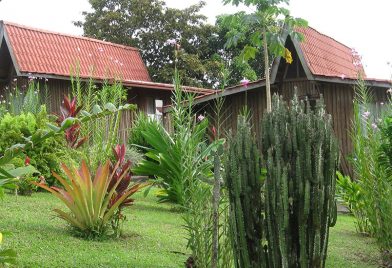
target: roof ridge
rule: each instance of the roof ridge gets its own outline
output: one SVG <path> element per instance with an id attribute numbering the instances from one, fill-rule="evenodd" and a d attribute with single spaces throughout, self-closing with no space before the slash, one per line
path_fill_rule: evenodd
<path id="1" fill-rule="evenodd" d="M 98 43 L 119 47 L 124 49 L 133 50 L 139 51 L 139 48 L 124 45 L 106 41 L 101 40 L 93 38 L 83 36 L 75 35 L 64 33 L 47 30 L 24 25 L 12 22 L 5 21 L 0 19 L 0 23 L 3 23 L 4 26 L 8 26 L 7 25 L 20 28 L 43 33 L 56 35 L 63 36 L 71 38 L 80 39 Z"/>

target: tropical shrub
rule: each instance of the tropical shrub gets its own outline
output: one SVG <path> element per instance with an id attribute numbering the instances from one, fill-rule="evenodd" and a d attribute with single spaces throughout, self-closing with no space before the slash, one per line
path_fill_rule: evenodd
<path id="1" fill-rule="evenodd" d="M 0 151 L 4 152 L 6 148 L 10 147 L 10 146 L 15 144 L 24 142 L 24 138 L 32 135 L 36 129 L 36 120 L 34 115 L 30 113 L 25 114 L 23 113 L 19 115 L 14 116 L 10 113 L 6 113 L 0 120 Z"/>
<path id="2" fill-rule="evenodd" d="M 46 94 L 40 94 L 42 93 L 40 89 L 40 83 L 31 78 L 28 84 L 27 89 L 21 89 L 17 87 L 10 89 L 6 90 L 5 95 L 5 102 L 4 100 L 6 110 L 10 113 L 14 115 L 18 115 L 24 113 L 28 113 L 37 114 L 40 110 L 41 106 L 45 104 L 46 100 Z M 46 89 L 44 93 L 48 92 Z"/>
<path id="3" fill-rule="evenodd" d="M 116 191 L 117 187 L 122 183 L 129 168 L 121 172 L 122 176 L 118 177 L 110 173 L 110 163 L 108 160 L 103 166 L 99 166 L 94 175 L 90 173 L 89 169 L 85 161 L 83 161 L 79 170 L 75 168 L 68 168 L 65 164 L 61 167 L 68 178 L 65 179 L 54 173 L 55 178 L 59 181 L 63 188 L 51 187 L 41 183 L 33 183 L 38 186 L 49 191 L 63 202 L 69 209 L 71 213 L 67 213 L 59 209 L 54 209 L 58 216 L 68 222 L 78 233 L 84 237 L 90 238 L 99 237 L 108 234 L 108 230 L 115 215 L 121 206 L 128 205 L 132 203 L 128 198 L 140 189 L 140 183 L 122 191 L 120 197 Z M 116 182 L 111 182 L 116 178 Z M 115 169 L 119 166 L 116 164 Z"/>
<path id="4" fill-rule="evenodd" d="M 161 186 L 162 190 L 158 196 L 162 202 L 167 201 L 179 204 L 183 209 L 184 227 L 187 233 L 188 247 L 192 253 L 186 263 L 186 267 L 211 267 L 212 245 L 212 218 L 213 213 L 212 204 L 213 166 L 214 154 L 223 141 L 218 140 L 208 144 L 207 139 L 208 119 L 201 117 L 196 118 L 192 108 L 194 95 L 182 90 L 178 73 L 176 72 L 174 81 L 175 87 L 171 117 L 173 121 L 174 133 L 167 132 L 161 124 L 151 123 L 146 119 L 143 129 L 140 129 L 141 136 L 148 146 L 146 156 L 133 171 L 137 174 L 154 176 L 157 184 Z"/>
<path id="5" fill-rule="evenodd" d="M 112 157 L 112 147 L 119 143 L 119 129 L 123 110 L 136 110 L 136 105 L 124 104 L 127 95 L 126 90 L 121 84 L 115 81 L 111 84 L 105 82 L 100 90 L 97 90 L 97 86 L 93 83 L 92 79 L 87 83 L 82 83 L 79 77 L 77 76 L 72 78 L 72 96 L 75 101 L 74 105 L 78 106 L 83 107 L 84 113 L 93 114 L 99 113 L 103 111 L 111 111 L 98 120 L 94 120 L 82 125 L 77 129 L 74 130 L 75 134 L 80 135 L 80 141 L 86 145 L 79 148 L 90 165 L 94 169 Z M 77 106 L 74 111 L 77 111 Z M 78 104 L 76 105 L 76 99 Z"/>
<path id="6" fill-rule="evenodd" d="M 359 79 L 358 83 L 355 89 L 356 96 L 354 102 L 354 120 L 352 126 L 351 134 L 354 147 L 352 161 L 354 173 L 356 179 L 362 188 L 364 197 L 364 212 L 370 223 L 367 232 L 374 236 L 382 253 L 383 258 L 386 266 L 392 266 L 392 187 L 390 174 L 389 155 L 389 119 L 392 113 L 392 107 L 390 102 L 385 105 L 385 111 L 380 114 L 371 109 L 371 101 L 372 97 L 363 80 Z"/>
<path id="7" fill-rule="evenodd" d="M 14 116 L 8 113 L 4 117 L 0 119 L 0 153 L 4 153 L 4 149 L 16 144 L 26 143 L 25 139 L 35 134 L 40 129 L 46 129 L 46 123 L 49 123 L 46 112 L 45 107 L 41 107 L 41 111 L 36 115 L 29 113 L 24 113 Z M 44 176 L 49 184 L 52 185 L 55 179 L 51 176 L 51 171 L 59 172 L 59 162 L 65 158 L 63 148 L 64 144 L 61 137 L 51 137 L 41 142 L 39 145 L 33 146 L 25 150 L 25 154 L 28 155 L 31 160 L 31 164 L 36 167 L 43 177 Z M 14 157 L 11 163 L 16 167 L 20 167 L 24 166 L 24 156 Z M 23 185 L 28 186 L 25 183 Z"/>
<path id="8" fill-rule="evenodd" d="M 385 177 L 381 178 L 383 180 L 380 184 L 380 188 L 377 189 L 378 197 L 374 198 L 375 202 L 375 213 L 373 214 L 378 225 L 372 224 L 377 227 L 372 229 L 376 231 L 376 237 L 379 243 L 382 253 L 383 259 L 385 266 L 390 267 L 392 266 L 392 166 L 391 168 L 392 160 L 392 115 L 385 118 L 384 123 L 381 127 L 381 139 L 380 150 L 378 160 L 379 165 L 382 170 Z M 392 112 L 391 108 L 388 112 Z"/>
<path id="9" fill-rule="evenodd" d="M 135 146 L 128 146 L 126 150 L 126 152 L 125 159 L 130 161 L 131 163 L 131 167 L 134 167 L 138 165 L 144 158 L 144 154 L 138 150 L 140 149 Z"/>
<path id="10" fill-rule="evenodd" d="M 0 232 L 0 265 L 3 267 L 7 267 L 18 264 L 17 263 L 17 254 L 15 250 L 11 249 L 3 249 L 3 247 L 1 246 L 3 239 L 3 233 Z"/>
<path id="11" fill-rule="evenodd" d="M 169 201 L 186 207 L 190 181 L 204 179 L 212 177 L 212 157 L 208 158 L 209 154 L 213 150 L 213 146 L 207 146 L 205 142 L 208 125 L 208 120 L 205 118 L 197 122 L 196 117 L 193 113 L 192 109 L 193 95 L 182 91 L 181 86 L 176 81 L 176 91 L 173 98 L 174 105 L 172 114 L 174 127 L 174 131 L 171 135 L 161 124 L 151 123 L 143 123 L 143 130 L 141 130 L 141 134 L 147 145 L 146 159 L 142 160 L 137 167 L 132 170 L 137 174 L 155 176 L 157 182 L 163 189 L 158 196 L 160 200 L 164 202 Z M 188 102 L 185 108 L 182 102 L 186 100 Z M 175 80 L 179 82 L 179 77 Z"/>
<path id="12" fill-rule="evenodd" d="M 283 101 L 283 98 L 274 95 L 272 112 L 265 115 L 262 122 L 262 150 L 267 172 L 265 184 L 265 212 L 267 233 L 268 262 L 267 267 L 324 267 L 327 254 L 329 227 L 335 225 L 337 214 L 335 195 L 336 169 L 338 165 L 338 149 L 331 125 L 331 116 L 325 113 L 322 101 L 318 102 L 314 111 L 306 101 L 299 102 L 296 95 L 289 105 Z"/>
<path id="13" fill-rule="evenodd" d="M 139 146 L 139 148 L 145 152 L 146 152 L 146 148 L 149 148 L 150 144 L 146 141 L 142 132 L 145 131 L 146 127 L 149 125 L 153 125 L 156 127 L 154 128 L 159 128 L 161 124 L 160 122 L 152 118 L 150 118 L 144 113 L 140 112 L 136 114 L 136 118 L 132 126 L 129 130 L 128 140 L 128 144 L 134 144 Z"/>
<path id="14" fill-rule="evenodd" d="M 339 199 L 346 205 L 355 218 L 355 224 L 357 232 L 366 234 L 370 234 L 369 233 L 371 229 L 370 225 L 369 220 L 366 215 L 365 209 L 365 205 L 366 201 L 364 193 L 360 183 L 357 181 L 352 180 L 349 176 L 345 176 L 338 171 L 337 173 L 336 190 L 336 194 Z"/>

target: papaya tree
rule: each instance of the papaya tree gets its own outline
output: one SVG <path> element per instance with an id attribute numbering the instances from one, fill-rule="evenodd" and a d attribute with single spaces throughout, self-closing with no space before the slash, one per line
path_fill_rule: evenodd
<path id="1" fill-rule="evenodd" d="M 230 47 L 237 46 L 239 43 L 244 44 L 242 51 L 242 58 L 245 62 L 256 57 L 257 53 L 262 50 L 264 58 L 264 74 L 266 81 L 267 112 L 271 111 L 270 71 L 269 53 L 276 57 L 280 56 L 284 58 L 287 63 L 292 63 L 292 58 L 291 53 L 285 46 L 284 34 L 288 34 L 293 38 L 302 42 L 304 36 L 300 33 L 295 31 L 296 27 L 306 27 L 308 22 L 303 19 L 292 17 L 288 9 L 282 7 L 282 4 L 289 5 L 289 0 L 223 0 L 223 4 L 228 4 L 237 5 L 242 4 L 256 10 L 250 14 L 243 12 L 239 12 L 235 14 L 225 16 L 224 23 L 229 26 L 231 30 L 227 34 L 227 38 L 226 47 Z M 251 31 L 250 38 L 246 38 Z"/>

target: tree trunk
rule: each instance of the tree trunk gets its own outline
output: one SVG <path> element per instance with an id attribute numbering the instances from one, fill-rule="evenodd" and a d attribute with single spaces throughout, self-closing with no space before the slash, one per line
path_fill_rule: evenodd
<path id="1" fill-rule="evenodd" d="M 263 39 L 264 55 L 265 69 L 266 89 L 267 109 L 267 113 L 271 112 L 272 108 L 271 101 L 271 94 L 270 81 L 269 62 L 268 50 L 267 39 L 267 35 L 265 27 L 263 30 Z"/>

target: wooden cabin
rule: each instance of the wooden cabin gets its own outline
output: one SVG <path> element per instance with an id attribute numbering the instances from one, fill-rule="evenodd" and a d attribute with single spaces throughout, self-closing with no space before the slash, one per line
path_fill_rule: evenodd
<path id="1" fill-rule="evenodd" d="M 387 89 L 391 87 L 391 81 L 378 80 L 366 77 L 357 53 L 347 46 L 309 27 L 309 28 L 298 30 L 304 34 L 305 40 L 300 43 L 289 36 L 285 37 L 285 46 L 291 51 L 293 60 L 292 64 L 286 63 L 285 59 L 279 58 L 274 60 L 271 70 L 271 92 L 283 95 L 284 99 L 288 100 L 292 98 L 295 90 L 300 99 L 308 98 L 312 103 L 323 95 L 327 111 L 333 117 L 333 127 L 339 143 L 342 157 L 342 169 L 347 174 L 351 174 L 351 168 L 347 160 L 352 150 L 352 145 L 349 132 L 353 116 L 354 86 L 357 82 L 358 73 L 363 76 L 366 84 L 370 89 L 374 97 L 374 109 L 379 108 L 387 99 Z M 224 96 L 224 118 L 227 118 L 224 124 L 225 130 L 236 128 L 237 116 L 245 104 L 250 108 L 252 116 L 252 123 L 257 136 L 260 137 L 260 123 L 266 108 L 265 78 L 248 84 L 230 87 L 219 93 L 213 93 L 200 97 L 196 100 L 197 110 L 202 113 L 211 114 L 211 110 L 214 104 L 214 100 L 219 96 Z"/>
<path id="2" fill-rule="evenodd" d="M 71 76 L 79 77 L 86 85 L 91 78 L 99 90 L 103 83 L 120 82 L 127 90 L 128 103 L 137 104 L 139 110 L 153 116 L 159 114 L 162 106 L 170 104 L 173 87 L 171 84 L 156 83 L 152 82 L 146 66 L 143 61 L 138 49 L 131 47 L 79 36 L 75 36 L 42 30 L 7 22 L 0 21 L 0 92 L 17 87 L 23 90 L 29 82 L 29 78 L 35 77 L 41 88 L 47 87 L 50 94 L 49 108 L 51 112 L 58 112 L 64 95 L 71 91 Z M 133 113 L 125 113 L 122 121 L 123 139 L 126 139 L 126 130 L 133 121 Z M 199 88 L 185 87 L 186 90 L 202 95 L 213 91 Z"/>

